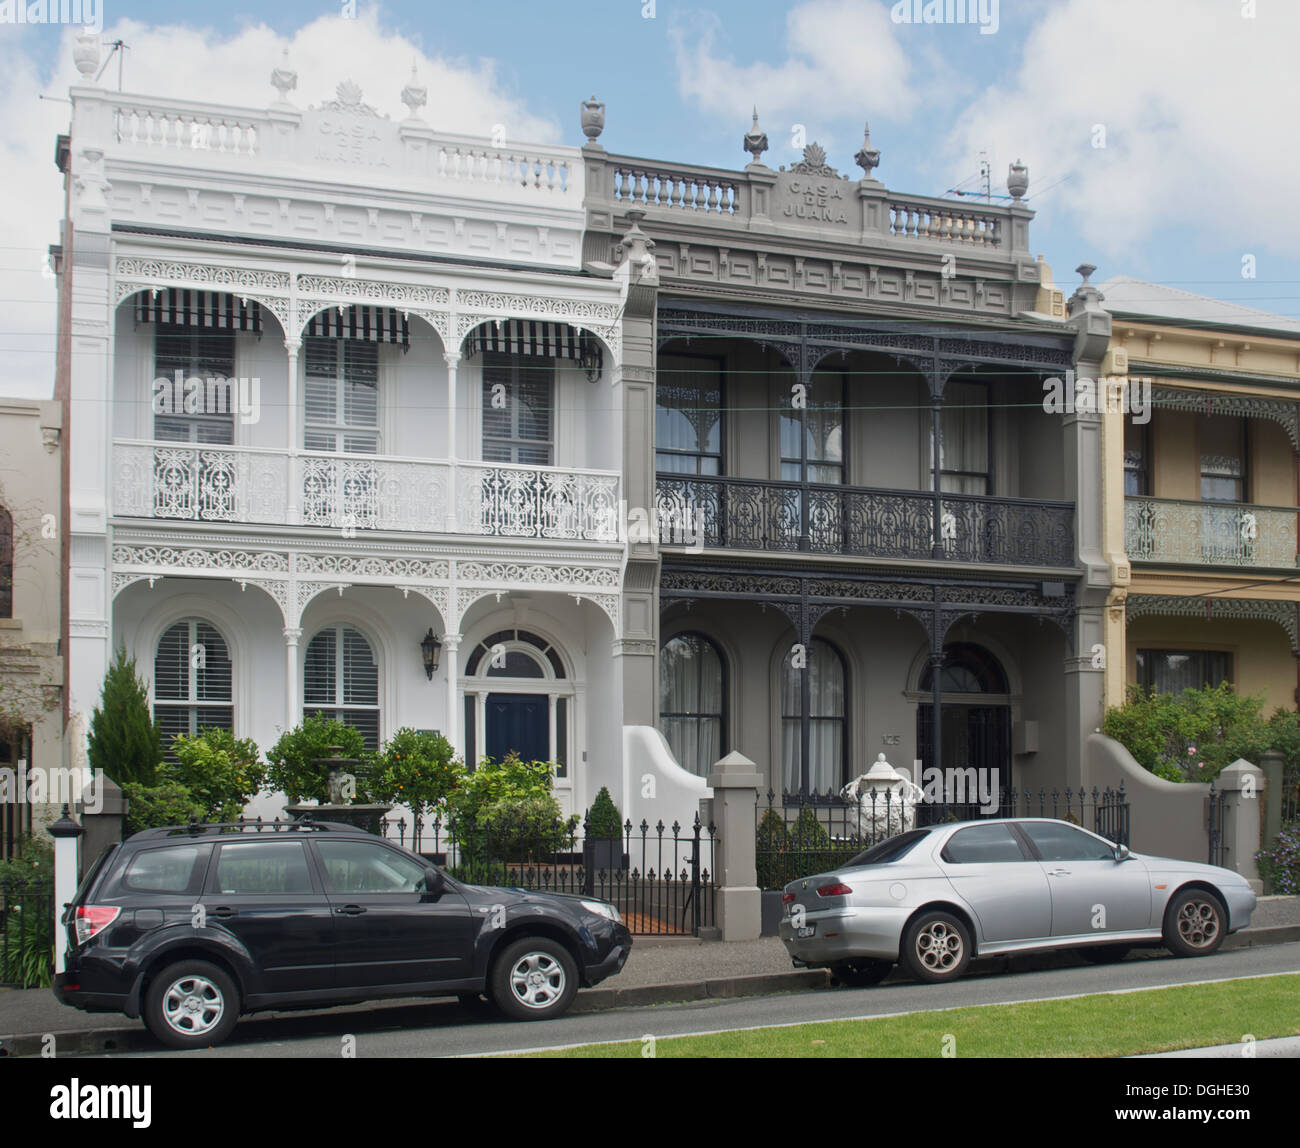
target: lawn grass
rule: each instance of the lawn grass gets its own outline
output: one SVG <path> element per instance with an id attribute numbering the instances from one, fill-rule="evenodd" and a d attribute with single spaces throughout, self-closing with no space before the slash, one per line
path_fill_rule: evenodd
<path id="1" fill-rule="evenodd" d="M 1115 1057 L 1239 1042 L 1246 1033 L 1262 1039 L 1300 1034 L 1300 973 L 1114 994 L 1098 994 L 1063 1000 L 973 1007 L 854 1021 L 838 1021 L 655 1040 L 655 1057 L 786 1058 L 851 1057 Z M 643 1041 L 526 1054 L 533 1056 L 572 1058 L 642 1057 Z M 647 1027 L 672 1023 L 655 1018 Z"/>

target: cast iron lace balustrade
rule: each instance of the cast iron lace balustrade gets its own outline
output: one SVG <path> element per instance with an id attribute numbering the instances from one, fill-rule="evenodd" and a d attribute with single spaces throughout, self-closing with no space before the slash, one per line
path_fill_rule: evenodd
<path id="1" fill-rule="evenodd" d="M 1297 510 L 1244 504 L 1186 501 L 1131 497 L 1125 503 L 1125 544 L 1130 560 L 1194 565 L 1235 566 L 1286 569 L 1297 567 Z"/>
<path id="2" fill-rule="evenodd" d="M 934 500 L 931 492 L 878 489 L 719 477 L 688 477 L 660 474 L 657 479 L 657 511 L 662 530 L 687 523 L 685 542 L 692 541 L 691 529 L 702 531 L 704 547 L 791 552 L 801 550 L 802 499 L 807 497 L 808 552 L 902 559 L 933 558 Z M 1073 562 L 1073 503 L 944 493 L 942 497 L 940 531 L 944 556 L 955 561 L 1004 565 L 1070 566 Z M 662 538 L 664 545 L 680 544 L 677 536 Z"/>

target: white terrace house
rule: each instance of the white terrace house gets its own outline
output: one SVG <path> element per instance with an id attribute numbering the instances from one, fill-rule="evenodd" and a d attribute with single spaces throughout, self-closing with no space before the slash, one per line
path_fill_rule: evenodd
<path id="1" fill-rule="evenodd" d="M 343 82 L 335 99 L 306 110 L 289 102 L 297 78 L 287 65 L 274 72 L 265 109 L 158 100 L 91 87 L 100 46 L 84 37 L 76 49 L 84 84 L 73 88 L 71 129 L 57 150 L 68 188 L 61 250 L 60 388 L 71 414 L 69 612 L 71 709 L 90 714 L 114 646 L 123 641 L 149 679 L 156 716 L 168 734 L 221 724 L 267 748 L 307 712 L 332 713 L 359 727 L 373 746 L 402 726 L 441 731 L 469 761 L 509 751 L 561 763 L 556 784 L 565 806 L 581 811 L 602 783 L 622 795 L 625 653 L 639 653 L 637 692 L 651 690 L 653 617 L 637 613 L 645 635 L 624 641 L 622 322 L 629 272 L 581 267 L 585 172 L 578 148 L 501 145 L 439 132 L 420 116 L 426 95 L 413 78 L 400 93 L 410 115 L 389 120 Z"/>

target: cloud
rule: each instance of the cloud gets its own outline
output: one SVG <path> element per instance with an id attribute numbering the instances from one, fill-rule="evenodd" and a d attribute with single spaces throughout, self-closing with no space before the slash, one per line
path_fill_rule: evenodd
<path id="1" fill-rule="evenodd" d="M 806 0 L 787 13 L 785 57 L 779 64 L 757 60 L 741 63 L 722 53 L 723 26 L 716 16 L 703 13 L 693 21 L 677 20 L 670 29 L 680 94 L 712 115 L 748 126 L 752 105 L 758 105 L 760 120 L 768 129 L 775 148 L 782 148 L 785 123 L 802 122 L 826 144 L 829 138 L 823 127 L 828 119 L 906 116 L 911 109 L 909 60 L 898 43 L 887 5 L 864 4 L 861 0 Z"/>
<path id="2" fill-rule="evenodd" d="M 323 16 L 284 39 L 264 24 L 249 25 L 227 36 L 198 26 L 152 26 L 126 19 L 104 29 L 103 43 L 122 38 L 129 46 L 124 65 L 125 92 L 246 107 L 268 106 L 279 97 L 268 81 L 287 42 L 299 85 L 290 97 L 300 108 L 333 98 L 338 82 L 350 78 L 362 88 L 365 101 L 396 120 L 407 116 L 399 97 L 414 61 L 429 97 L 423 116 L 437 130 L 486 136 L 500 123 L 508 139 L 552 143 L 562 138 L 558 123 L 529 112 L 524 101 L 510 91 L 492 59 L 447 59 L 424 52 L 415 38 L 385 30 L 372 5 L 357 19 Z M 58 241 L 64 201 L 62 177 L 52 162 L 56 135 L 68 130 L 67 88 L 82 81 L 71 57 L 77 30 L 42 28 L 0 38 L 0 113 L 6 126 L 0 150 L 7 179 L 0 181 L 0 296 L 5 302 L 0 328 L 0 393 L 48 397 L 54 383 L 55 282 L 42 269 L 48 245 Z M 53 67 L 41 70 L 38 35 L 62 35 Z M 116 89 L 117 60 L 105 69 L 102 86 Z M 41 91 L 57 99 L 39 100 Z"/>
<path id="3" fill-rule="evenodd" d="M 951 175 L 963 173 L 973 152 L 989 142 L 1001 172 L 1018 155 L 1031 165 L 1030 197 L 1056 180 L 1064 180 L 1045 202 L 1076 229 L 1081 252 L 1118 258 L 1145 246 L 1163 229 L 1184 228 L 1218 244 L 1240 242 L 1245 250 L 1300 256 L 1300 225 L 1295 224 L 1295 189 L 1300 180 L 1300 154 L 1286 142 L 1290 127 L 1300 119 L 1300 87 L 1295 83 L 1294 45 L 1300 38 L 1300 4 L 1258 5 L 1256 18 L 1242 18 L 1247 5 L 1209 0 L 1072 0 L 1049 7 L 1026 39 L 1018 71 L 1004 84 L 990 86 L 963 111 L 943 145 Z"/>

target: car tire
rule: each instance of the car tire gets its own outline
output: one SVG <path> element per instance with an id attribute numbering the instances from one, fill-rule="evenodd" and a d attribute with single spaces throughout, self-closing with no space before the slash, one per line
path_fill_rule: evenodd
<path id="1" fill-rule="evenodd" d="M 181 1049 L 205 1048 L 218 1044 L 228 1036 L 238 1021 L 240 1013 L 239 993 L 232 978 L 218 966 L 203 961 L 187 960 L 167 966 L 154 976 L 145 995 L 142 1017 L 146 1026 L 157 1039 L 168 1046 Z"/>
<path id="2" fill-rule="evenodd" d="M 1116 963 L 1123 960 L 1131 950 L 1130 946 L 1119 944 L 1088 946 L 1080 950 L 1080 955 L 1087 961 L 1094 964 L 1103 964 Z"/>
<path id="3" fill-rule="evenodd" d="M 931 911 L 916 918 L 905 931 L 900 951 L 900 964 L 918 980 L 930 983 L 942 983 L 957 979 L 967 969 L 971 956 L 971 942 L 969 930 L 958 918 L 945 911 Z"/>
<path id="4" fill-rule="evenodd" d="M 540 1020 L 553 1018 L 567 1011 L 578 989 L 577 969 L 573 958 L 562 943 L 545 937 L 522 938 L 506 947 L 495 961 L 490 979 L 490 998 L 500 1010 L 512 1018 L 522 1020 Z"/>
<path id="5" fill-rule="evenodd" d="M 1165 946 L 1177 956 L 1188 957 L 1208 956 L 1218 950 L 1227 933 L 1227 912 L 1221 899 L 1214 894 L 1200 888 L 1191 888 L 1175 894 L 1165 912 L 1162 934 Z"/>
<path id="6" fill-rule="evenodd" d="M 863 959 L 832 966 L 831 973 L 835 981 L 847 987 L 853 988 L 874 986 L 880 983 L 887 977 L 894 967 L 894 962 L 884 960 Z"/>

